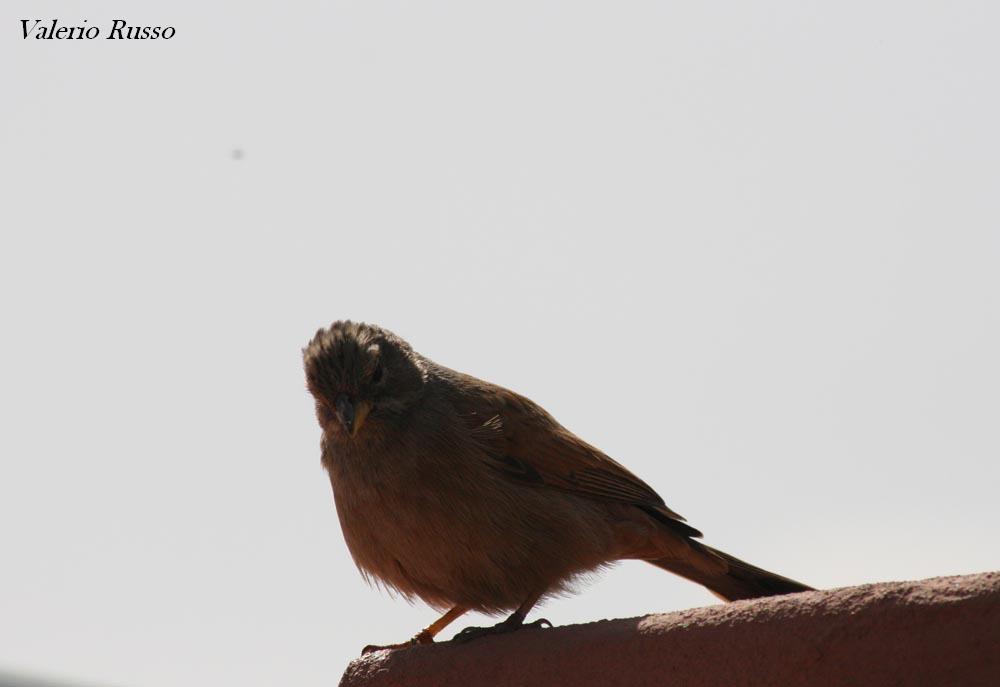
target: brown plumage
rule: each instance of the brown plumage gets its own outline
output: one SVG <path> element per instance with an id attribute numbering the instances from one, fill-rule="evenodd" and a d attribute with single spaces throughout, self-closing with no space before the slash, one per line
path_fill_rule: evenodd
<path id="1" fill-rule="evenodd" d="M 520 628 L 529 609 L 543 597 L 566 590 L 574 577 L 620 559 L 640 559 L 699 583 L 726 601 L 803 591 L 810 587 L 750 565 L 695 541 L 702 533 L 685 523 L 651 487 L 618 463 L 561 426 L 542 407 L 509 390 L 438 365 L 413 351 L 404 340 L 378 326 L 342 321 L 318 332 L 303 352 L 308 387 L 316 401 L 317 416 L 323 430 L 322 465 L 328 470 L 345 541 L 363 575 L 448 613 L 404 645 L 431 641 L 444 626 L 470 609 L 490 613 L 514 611 L 508 619 L 493 628 L 470 628 L 458 636 L 463 639 Z"/>

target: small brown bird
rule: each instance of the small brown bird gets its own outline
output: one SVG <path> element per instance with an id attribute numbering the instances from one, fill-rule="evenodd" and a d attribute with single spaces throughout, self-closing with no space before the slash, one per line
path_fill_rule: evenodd
<path id="1" fill-rule="evenodd" d="M 464 629 L 459 640 L 524 628 L 528 611 L 545 596 L 567 590 L 574 577 L 621 559 L 640 559 L 702 585 L 725 601 L 811 590 L 806 585 L 758 568 L 695 540 L 702 534 L 670 509 L 653 489 L 614 460 L 565 429 L 537 404 L 507 389 L 444 367 L 416 353 L 404 340 L 379 326 L 341 320 L 318 332 L 303 352 L 307 382 L 322 430 L 322 463 L 328 472 L 346 544 L 362 574 L 446 613 L 409 641 L 382 649 L 432 642 L 435 635 L 466 611 L 513 613 L 494 627 Z"/>

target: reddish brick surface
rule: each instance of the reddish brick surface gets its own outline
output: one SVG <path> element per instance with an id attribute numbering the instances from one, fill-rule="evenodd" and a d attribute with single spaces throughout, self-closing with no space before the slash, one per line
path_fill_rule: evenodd
<path id="1" fill-rule="evenodd" d="M 585 687 L 612 685 L 690 687 L 780 686 L 785 687 L 882 687 L 900 685 L 1000 687 L 1000 571 L 982 574 L 911 582 L 882 583 L 713 606 L 666 614 L 541 630 L 528 630 L 510 635 L 485 638 L 461 646 L 448 643 L 375 653 L 351 662 L 340 683 L 344 687 L 446 687 L 568 685 Z"/>

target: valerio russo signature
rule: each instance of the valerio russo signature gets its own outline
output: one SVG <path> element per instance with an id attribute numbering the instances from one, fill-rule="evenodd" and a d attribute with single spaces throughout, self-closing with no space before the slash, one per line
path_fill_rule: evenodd
<path id="1" fill-rule="evenodd" d="M 49 23 L 43 24 L 41 19 L 21 19 L 23 39 L 33 38 L 38 39 L 67 39 L 92 40 L 101 37 L 102 33 L 101 28 L 95 25 L 87 25 L 88 20 L 83 20 L 83 25 L 71 26 L 59 25 L 59 20 L 53 18 Z M 110 39 L 172 39 L 177 31 L 171 26 L 162 27 L 158 26 L 141 26 L 131 25 L 123 19 L 114 19 L 105 38 Z"/>

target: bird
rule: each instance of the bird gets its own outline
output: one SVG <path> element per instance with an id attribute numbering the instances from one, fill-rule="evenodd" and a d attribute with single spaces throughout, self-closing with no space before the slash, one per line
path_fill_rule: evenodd
<path id="1" fill-rule="evenodd" d="M 703 586 L 725 602 L 808 591 L 811 587 L 752 565 L 698 541 L 703 535 L 669 507 L 654 489 L 615 460 L 563 427 L 541 406 L 514 391 L 440 365 L 416 352 L 405 340 L 381 326 L 340 319 L 317 332 L 302 351 L 306 382 L 321 430 L 321 462 L 330 479 L 335 506 L 345 542 L 363 577 L 411 599 L 418 598 L 443 615 L 404 643 L 366 646 L 364 652 L 432 643 L 444 628 L 468 611 L 508 616 L 494 626 L 464 628 L 453 640 L 461 642 L 529 627 L 552 627 L 547 619 L 526 623 L 529 611 L 545 598 L 571 591 L 579 577 L 624 559 L 641 560 Z"/>

